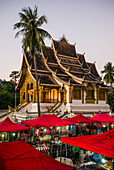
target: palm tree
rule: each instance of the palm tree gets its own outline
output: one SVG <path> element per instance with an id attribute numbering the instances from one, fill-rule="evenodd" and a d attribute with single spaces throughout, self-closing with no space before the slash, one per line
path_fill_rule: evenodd
<path id="1" fill-rule="evenodd" d="M 40 116 L 40 112 L 39 97 L 38 77 L 37 72 L 36 54 L 39 55 L 40 55 L 41 50 L 44 45 L 45 45 L 44 40 L 46 38 L 51 38 L 50 34 L 48 32 L 41 28 L 41 27 L 43 23 L 47 23 L 47 20 L 45 16 L 44 15 L 40 17 L 37 16 L 37 12 L 38 8 L 39 7 L 35 6 L 33 11 L 30 7 L 26 8 L 24 8 L 23 7 L 22 12 L 19 13 L 20 18 L 20 22 L 19 22 L 14 25 L 14 29 L 21 29 L 16 33 L 15 37 L 19 37 L 17 36 L 21 34 L 23 35 L 23 40 L 22 40 L 24 52 L 25 51 L 26 53 L 28 49 L 29 51 L 31 56 L 34 60 L 35 72 L 36 78 L 37 96 L 38 114 L 38 116 Z"/>
<path id="2" fill-rule="evenodd" d="M 104 78 L 104 79 L 106 82 L 106 84 L 110 84 L 112 88 L 112 85 L 114 81 L 114 65 L 113 67 L 111 62 L 109 62 L 104 66 L 104 70 L 101 71 L 101 73 L 105 73 Z"/>
<path id="3" fill-rule="evenodd" d="M 12 82 L 15 86 L 15 110 L 16 108 L 16 88 L 17 80 L 19 77 L 19 71 L 12 71 L 10 75 L 11 80 L 9 81 L 13 81 Z"/>

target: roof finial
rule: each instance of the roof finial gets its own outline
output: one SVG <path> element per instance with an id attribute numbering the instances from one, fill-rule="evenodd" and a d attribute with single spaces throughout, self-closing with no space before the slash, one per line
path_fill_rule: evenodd
<path id="1" fill-rule="evenodd" d="M 64 33 L 61 39 L 60 37 L 60 42 L 64 43 L 68 43 L 68 41 L 67 41 L 65 36 Z"/>
<path id="2" fill-rule="evenodd" d="M 82 54 L 85 55 L 85 52 Z"/>
<path id="3" fill-rule="evenodd" d="M 74 43 L 74 47 L 76 44 L 77 43 Z"/>

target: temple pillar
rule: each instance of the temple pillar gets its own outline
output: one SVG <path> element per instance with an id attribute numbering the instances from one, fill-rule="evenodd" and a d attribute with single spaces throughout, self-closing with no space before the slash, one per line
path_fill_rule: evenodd
<path id="1" fill-rule="evenodd" d="M 72 94 L 73 86 L 69 86 L 69 103 L 72 103 Z"/>
<path id="2" fill-rule="evenodd" d="M 96 104 L 98 104 L 99 96 L 99 87 L 100 86 L 96 85 Z"/>
<path id="3" fill-rule="evenodd" d="M 84 103 L 84 87 L 81 88 L 81 93 L 82 103 Z"/>
<path id="4" fill-rule="evenodd" d="M 39 86 L 39 102 L 42 103 L 43 103 L 43 86 Z"/>
<path id="5" fill-rule="evenodd" d="M 66 99 L 66 95 L 67 91 L 65 87 L 64 88 L 64 105 L 68 104 L 67 103 Z"/>
<path id="6" fill-rule="evenodd" d="M 105 94 L 105 99 L 107 105 L 108 103 L 108 91 L 106 89 Z"/>

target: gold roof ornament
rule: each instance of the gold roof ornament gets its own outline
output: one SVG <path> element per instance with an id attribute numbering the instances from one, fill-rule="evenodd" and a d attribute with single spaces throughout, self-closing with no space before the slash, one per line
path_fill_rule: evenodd
<path id="1" fill-rule="evenodd" d="M 68 72 L 70 69 L 70 65 L 68 68 Z"/>
<path id="2" fill-rule="evenodd" d="M 96 64 L 96 61 L 94 61 L 94 64 Z"/>
<path id="3" fill-rule="evenodd" d="M 69 85 L 71 80 L 72 79 L 69 79 Z"/>
<path id="4" fill-rule="evenodd" d="M 77 43 L 74 43 L 74 47 L 76 44 Z"/>
<path id="5" fill-rule="evenodd" d="M 85 55 L 85 52 L 82 54 Z"/>
<path id="6" fill-rule="evenodd" d="M 57 55 L 58 50 L 56 50 L 55 52 Z"/>
<path id="7" fill-rule="evenodd" d="M 32 64 L 31 62 L 30 69 L 32 69 Z"/>
<path id="8" fill-rule="evenodd" d="M 84 63 L 84 60 L 81 64 L 82 67 Z"/>
<path id="9" fill-rule="evenodd" d="M 55 74 L 57 74 L 57 68 L 55 71 Z"/>
<path id="10" fill-rule="evenodd" d="M 60 57 L 60 61 L 61 63 L 61 59 Z"/>
<path id="11" fill-rule="evenodd" d="M 78 56 L 78 60 L 80 58 L 79 54 Z"/>
<path id="12" fill-rule="evenodd" d="M 91 72 L 91 68 L 88 73 L 90 74 Z"/>
<path id="13" fill-rule="evenodd" d="M 89 71 L 91 71 L 91 65 L 89 68 Z"/>
<path id="14" fill-rule="evenodd" d="M 102 82 L 104 82 L 104 78 L 103 77 Z"/>
<path id="15" fill-rule="evenodd" d="M 46 61 L 47 63 L 48 58 L 47 56 Z"/>
<path id="16" fill-rule="evenodd" d="M 38 80 L 38 84 L 40 84 L 40 77 Z"/>
<path id="17" fill-rule="evenodd" d="M 83 79 L 83 82 L 85 78 L 85 74 L 82 79 Z"/>

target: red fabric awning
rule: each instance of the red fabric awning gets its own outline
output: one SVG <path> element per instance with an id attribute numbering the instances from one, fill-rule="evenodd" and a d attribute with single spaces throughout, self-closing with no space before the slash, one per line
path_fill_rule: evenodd
<path id="1" fill-rule="evenodd" d="M 61 137 L 61 141 L 68 144 L 79 147 L 84 149 L 89 150 L 96 153 L 104 155 L 111 158 L 114 158 L 114 127 L 111 131 L 110 129 L 110 135 L 108 130 L 107 132 L 101 134 L 95 135 L 89 135 L 74 137 Z"/>
<path id="2" fill-rule="evenodd" d="M 106 113 L 99 113 L 93 117 L 90 118 L 90 119 L 100 123 L 105 123 L 114 122 L 114 117 L 111 116 Z"/>
<path id="3" fill-rule="evenodd" d="M 49 127 L 64 126 L 71 125 L 75 124 L 75 123 L 64 120 L 57 117 L 56 115 L 52 114 L 53 115 L 42 114 L 40 117 L 33 120 L 26 121 L 22 121 L 21 123 L 27 125 L 35 127 Z"/>
<path id="4" fill-rule="evenodd" d="M 21 125 L 17 123 L 13 123 L 9 118 L 8 116 L 6 119 L 1 122 L 0 123 L 0 132 L 10 132 L 19 131 L 26 130 L 30 130 L 30 127 L 28 127 Z"/>
<path id="5" fill-rule="evenodd" d="M 76 116 L 68 119 L 64 119 L 71 122 L 80 123 L 94 123 L 96 121 L 89 119 L 91 118 L 88 118 L 84 116 L 80 113 Z"/>
<path id="6" fill-rule="evenodd" d="M 74 170 L 75 168 L 64 164 L 57 161 L 43 153 L 37 150 L 25 142 L 23 141 L 16 141 L 14 142 L 0 143 L 0 169 L 3 170 Z"/>

